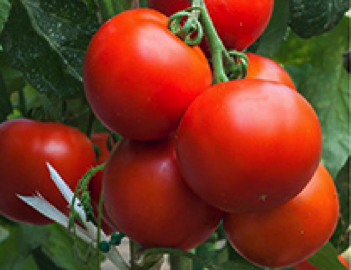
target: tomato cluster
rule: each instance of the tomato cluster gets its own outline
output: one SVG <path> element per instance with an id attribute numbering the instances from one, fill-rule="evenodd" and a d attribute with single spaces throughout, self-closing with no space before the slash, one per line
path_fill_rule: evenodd
<path id="1" fill-rule="evenodd" d="M 87 50 L 83 74 L 85 91 L 89 102 L 98 119 L 109 129 L 123 137 L 114 147 L 107 159 L 102 184 L 106 214 L 114 229 L 122 231 L 144 247 L 171 247 L 187 250 L 197 246 L 215 231 L 221 220 L 229 242 L 242 256 L 259 265 L 270 267 L 283 267 L 293 265 L 307 258 L 324 245 L 334 231 L 338 217 L 339 205 L 334 183 L 327 171 L 320 162 L 322 145 L 321 127 L 317 115 L 309 103 L 297 90 L 292 80 L 282 67 L 272 60 L 252 53 L 246 53 L 249 60 L 246 78 L 227 81 L 212 85 L 212 71 L 204 53 L 198 46 L 188 46 L 168 29 L 166 16 L 152 9 L 136 9 L 121 13 L 108 21 L 97 31 Z M 262 1 L 254 7 L 261 11 L 260 16 L 252 17 L 254 5 L 250 2 L 250 13 L 238 12 L 231 28 L 228 21 L 220 21 L 232 16 L 220 14 L 220 10 L 231 12 L 245 9 L 236 5 L 244 1 L 206 1 L 206 3 L 221 38 L 227 46 L 241 51 L 254 41 L 265 28 L 272 12 L 273 1 Z M 152 7 L 173 11 L 177 8 L 164 1 L 149 1 Z M 238 22 L 243 28 L 241 33 L 235 26 Z M 177 1 L 182 8 L 182 1 Z"/>

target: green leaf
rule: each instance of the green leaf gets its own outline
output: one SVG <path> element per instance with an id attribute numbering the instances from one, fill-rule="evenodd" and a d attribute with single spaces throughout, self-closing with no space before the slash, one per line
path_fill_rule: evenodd
<path id="1" fill-rule="evenodd" d="M 19 246 L 17 241 L 21 234 L 21 225 L 8 220 L 0 216 L 0 227 L 3 232 L 3 238 L 5 232 L 6 236 L 0 243 L 0 270 L 38 270 L 37 266 L 32 256 L 28 256 L 27 257 L 28 253 L 22 254 Z M 26 242 L 26 239 L 21 239 L 22 243 Z"/>
<path id="2" fill-rule="evenodd" d="M 44 253 L 41 248 L 37 248 L 32 251 L 32 253 L 33 257 L 39 268 L 39 269 L 62 270 L 64 269 L 62 268 L 61 268 L 54 264 L 50 257 L 46 256 L 48 255 Z"/>
<path id="3" fill-rule="evenodd" d="M 341 23 L 333 30 L 321 36 L 312 38 L 308 40 L 304 40 L 292 34 L 287 41 L 283 43 L 279 52 L 277 55 L 276 60 L 286 65 L 294 66 L 294 68 L 301 68 L 305 70 L 304 74 L 299 78 L 294 78 L 294 81 L 299 81 L 297 88 L 307 99 L 311 103 L 318 115 L 322 127 L 323 137 L 323 159 L 327 168 L 334 179 L 341 168 L 345 163 L 350 153 L 350 139 L 349 128 L 350 106 L 349 98 L 350 94 L 349 85 L 349 75 L 343 67 L 342 53 L 349 47 L 348 35 L 350 19 L 345 17 Z M 294 77 L 294 72 L 290 74 Z M 286 66 L 289 72 L 289 66 Z"/>
<path id="4" fill-rule="evenodd" d="M 97 270 L 102 258 L 97 257 L 97 251 L 88 244 L 79 239 L 73 239 L 72 235 L 68 233 L 66 229 L 57 224 L 53 224 L 44 226 L 36 226 L 11 222 L 0 216 L 0 228 L 7 230 L 9 234 L 0 242 L 0 270 L 45 270 L 50 269 L 75 270 Z"/>
<path id="5" fill-rule="evenodd" d="M 328 242 L 327 244 L 312 256 L 308 259 L 308 261 L 319 269 L 322 270 L 331 270 L 329 269 L 338 270 L 346 270 L 346 267 L 339 261 L 337 257 L 338 255 L 337 251 L 332 244 Z"/>
<path id="6" fill-rule="evenodd" d="M 26 78 L 38 91 L 45 92 L 52 92 L 61 97 L 69 97 L 82 90 L 82 68 L 85 52 L 92 36 L 97 29 L 98 25 L 97 19 L 94 13 L 87 8 L 85 2 L 78 0 L 74 1 L 66 0 L 54 0 L 50 1 L 42 0 L 13 0 L 12 7 L 8 20 L 0 37 L 1 42 L 10 64 L 15 68 L 21 71 Z"/>
<path id="7" fill-rule="evenodd" d="M 2 31 L 4 24 L 6 21 L 7 20 L 11 5 L 10 4 L 8 0 L 0 0 L 0 32 Z"/>
<path id="8" fill-rule="evenodd" d="M 87 244 L 78 239 L 73 239 L 72 235 L 67 232 L 67 230 L 56 224 L 53 224 L 48 226 L 50 233 L 47 239 L 42 246 L 42 251 L 46 257 L 50 259 L 54 265 L 60 269 L 66 269 L 68 270 L 73 269 L 77 270 L 84 269 L 96 269 L 96 261 L 98 264 L 99 260 L 90 261 L 87 259 L 92 252 L 94 252 L 91 247 Z M 97 257 L 91 256 L 92 260 Z"/>
<path id="9" fill-rule="evenodd" d="M 288 29 L 289 15 L 289 0 L 281 0 L 275 2 L 273 14 L 267 27 L 263 33 L 259 38 L 248 50 L 256 53 L 270 58 L 273 57 L 278 50 L 281 43 L 286 35 Z"/>
<path id="10" fill-rule="evenodd" d="M 336 229 L 330 241 L 336 248 L 339 254 L 340 254 L 349 248 L 350 241 L 348 228 L 350 224 L 350 202 L 351 204 L 350 198 L 351 190 L 350 179 L 351 181 L 350 175 L 351 169 L 350 165 L 351 161 L 351 157 L 349 157 L 347 162 L 342 169 L 338 174 L 335 180 L 338 192 L 340 204 L 340 212 L 339 221 Z"/>
<path id="11" fill-rule="evenodd" d="M 347 10 L 350 9 L 350 4 L 348 0 L 290 0 L 291 10 L 291 20 L 290 24 L 293 31 L 301 37 L 304 38 L 311 38 L 309 37 L 320 35 L 332 29 L 340 22 L 344 15 Z"/>

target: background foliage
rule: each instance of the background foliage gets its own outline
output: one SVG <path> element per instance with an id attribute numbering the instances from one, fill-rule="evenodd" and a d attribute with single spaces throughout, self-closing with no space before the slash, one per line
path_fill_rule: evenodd
<path id="1" fill-rule="evenodd" d="M 103 128 L 96 119 L 92 126 L 92 113 L 85 99 L 82 83 L 82 67 L 85 51 L 93 35 L 106 17 L 130 8 L 135 1 L 56 0 L 0 0 L 0 122 L 17 117 L 25 117 L 48 121 L 55 121 L 75 126 L 86 132 Z M 341 205 L 340 221 L 337 229 L 331 240 L 331 244 L 311 261 L 320 265 L 321 269 L 331 269 L 334 259 L 330 255 L 328 260 L 318 260 L 322 255 L 344 252 L 349 246 L 350 150 L 350 76 L 346 69 L 350 59 L 342 56 L 350 49 L 350 39 L 349 35 L 350 19 L 344 13 L 351 8 L 348 0 L 281 0 L 276 2 L 273 16 L 265 32 L 248 50 L 274 59 L 283 65 L 295 81 L 299 92 L 307 98 L 318 114 L 323 129 L 323 161 L 337 184 Z M 95 269 L 96 253 L 89 247 L 82 243 L 74 245 L 73 238 L 57 225 L 43 226 L 38 227 L 19 224 L 0 218 L 0 269 L 27 269 Z M 212 260 L 221 265 L 222 269 L 251 269 L 259 269 L 244 261 L 227 245 L 219 247 L 210 240 L 195 251 L 198 255 Z M 215 239 L 225 239 L 220 229 L 215 235 Z M 194 263 L 194 269 L 202 269 L 201 265 Z M 146 1 L 141 1 L 141 6 L 147 6 Z"/>

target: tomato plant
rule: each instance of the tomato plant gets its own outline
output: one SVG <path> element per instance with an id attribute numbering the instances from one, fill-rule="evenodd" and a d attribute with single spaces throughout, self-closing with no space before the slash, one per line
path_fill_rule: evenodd
<path id="1" fill-rule="evenodd" d="M 321 154 L 321 133 L 319 121 L 312 107 L 302 96 L 285 85 L 261 80 L 243 79 L 223 83 L 215 85 L 200 96 L 192 103 L 184 115 L 180 124 L 177 136 L 177 152 L 180 168 L 185 180 L 192 190 L 208 203 L 225 211 L 232 212 L 259 211 L 272 208 L 284 203 L 300 192 L 310 179 L 318 165 Z"/>
<path id="2" fill-rule="evenodd" d="M 281 83 L 286 85 L 292 88 L 292 89 L 296 89 L 293 81 L 290 76 L 285 70 L 285 69 L 276 62 L 268 58 L 252 53 L 246 53 L 248 59 L 248 63 L 246 79 L 261 79 L 269 81 L 273 81 Z"/>
<path id="3" fill-rule="evenodd" d="M 262 33 L 266 27 L 272 14 L 274 4 L 274 0 L 254 1 L 247 1 L 227 0 L 223 1 L 211 0 L 204 0 L 214 25 L 225 46 L 228 48 L 239 50 L 243 50 L 253 43 Z M 184 9 L 190 6 L 189 1 L 187 0 L 168 1 L 158 0 L 149 0 L 148 2 L 150 7 L 158 10 L 169 16 L 176 12 Z"/>
<path id="4" fill-rule="evenodd" d="M 328 240 L 334 231 L 338 220 L 339 212 L 339 206 L 338 197 L 335 185 L 328 172 L 321 163 L 316 172 L 306 187 L 295 197 L 283 205 L 272 210 L 255 213 L 245 213 L 229 214 L 224 217 L 223 222 L 223 227 L 230 243 L 240 254 L 249 260 L 259 265 L 266 267 L 285 267 L 293 265 L 306 259 L 323 246 Z"/>
<path id="5" fill-rule="evenodd" d="M 16 1 L 0 0 L 0 127 L 6 126 L 9 119 L 20 118 L 48 127 L 39 139 L 26 129 L 20 136 L 10 136 L 17 143 L 0 142 L 3 163 L 0 167 L 5 196 L 0 192 L 0 204 L 7 207 L 27 206 L 10 195 L 25 187 L 29 189 L 28 181 L 33 178 L 38 185 L 26 195 L 35 208 L 48 214 L 57 224 L 34 226 L 18 219 L 9 220 L 0 210 L 0 269 L 23 269 L 28 270 L 57 269 L 94 270 L 115 268 L 121 270 L 140 270 L 168 268 L 172 270 L 231 269 L 262 269 L 258 264 L 312 264 L 323 270 L 344 270 L 336 257 L 340 253 L 350 257 L 349 226 L 350 133 L 349 126 L 350 105 L 349 98 L 349 35 L 350 15 L 347 1 L 324 0 L 320 5 L 312 1 L 286 0 L 274 1 L 205 0 L 171 0 L 104 0 Z M 58 162 L 57 140 L 48 148 L 44 134 L 53 133 L 58 123 L 79 129 L 101 149 L 96 162 L 91 148 L 67 146 L 67 153 L 74 152 L 76 158 Z M 334 213 L 325 205 L 335 203 L 335 196 L 328 200 L 328 195 L 309 193 L 312 175 L 322 159 L 337 187 L 340 204 L 339 221 L 331 238 L 327 234 L 328 220 Z M 45 162 L 49 161 L 73 190 L 77 180 L 72 181 L 71 173 L 79 177 L 92 166 L 104 162 L 107 157 L 108 181 L 104 188 L 102 172 L 90 178 L 101 166 L 90 169 L 80 183 L 74 209 L 67 209 L 67 204 L 52 183 L 60 180 L 53 170 L 50 180 Z M 124 138 L 109 156 L 106 147 L 106 135 L 97 143 L 96 132 L 107 128 L 113 137 L 118 133 Z M 107 236 L 96 228 L 92 214 L 102 216 L 101 228 L 112 235 Z M 37 191 L 60 209 L 54 210 L 44 200 L 35 195 Z M 105 200 L 98 214 L 97 205 L 102 189 Z M 191 5 L 190 9 L 168 19 L 168 15 Z M 34 224 L 51 222 L 37 214 Z M 311 256 L 306 255 L 329 239 L 328 243 Z M 195 37 L 201 37 L 201 29 L 205 35 L 199 46 L 195 46 Z M 226 234 L 222 226 L 214 230 L 225 216 Z M 242 222 L 242 227 L 230 231 L 235 215 L 235 226 Z M 27 207 L 24 213 L 34 218 L 34 211 Z M 64 187 L 66 199 L 71 200 L 71 192 Z M 258 259 L 246 251 L 264 254 Z M 44 163 L 40 170 L 34 165 L 35 161 Z M 247 254 L 247 261 L 231 245 L 231 241 L 241 254 Z M 252 225 L 248 220 L 248 216 L 255 217 Z M 222 214 L 223 209 L 237 212 Z M 323 214 L 318 205 L 323 205 Z"/>
<path id="6" fill-rule="evenodd" d="M 148 9 L 137 9 L 124 12 L 114 17 L 103 25 L 95 34 L 87 50 L 84 65 L 84 84 L 87 97 L 92 109 L 100 120 L 112 131 L 132 139 L 145 140 L 158 139 L 167 136 L 175 130 L 182 114 L 194 98 L 210 86 L 212 78 L 210 67 L 202 51 L 197 47 L 190 47 L 173 34 L 167 27 L 167 17 L 156 11 Z"/>
<path id="7" fill-rule="evenodd" d="M 49 172 L 46 166 L 46 162 L 49 162 L 55 169 L 60 171 L 60 173 L 70 188 L 74 190 L 80 178 L 94 165 L 96 160 L 94 150 L 90 141 L 84 134 L 77 129 L 72 127 L 57 123 L 47 123 L 24 119 L 17 119 L 4 122 L 0 125 L 0 145 L 1 149 L 0 166 L 2 186 L 0 193 L 0 213 L 8 218 L 12 220 L 34 224 L 47 224 L 51 221 L 37 212 L 18 198 L 17 194 L 24 196 L 31 196 L 39 193 L 55 206 L 65 213 L 69 212 L 66 201 L 50 178 Z"/>
<path id="8" fill-rule="evenodd" d="M 108 140 L 110 140 L 111 148 L 114 144 L 110 138 L 109 133 L 105 132 L 94 132 L 91 137 L 92 143 L 98 148 L 97 165 L 104 163 L 108 157 L 110 152 L 108 148 Z M 103 182 L 102 184 L 103 178 L 103 171 L 98 171 L 94 176 L 89 183 L 89 189 L 92 206 L 94 209 L 96 217 L 98 214 L 99 205 L 102 188 Z M 107 234 L 111 234 L 112 232 L 117 231 L 117 228 L 114 228 L 106 211 L 103 204 L 102 211 L 102 225 L 101 223 L 103 229 Z"/>
<path id="9" fill-rule="evenodd" d="M 203 242 L 216 228 L 222 216 L 221 212 L 205 203 L 189 190 L 179 173 L 175 156 L 174 140 L 167 140 L 148 142 L 139 142 L 123 139 L 112 152 L 106 163 L 103 188 L 106 209 L 112 221 L 126 234 L 145 248 L 156 247 L 170 247 L 188 250 L 195 247 Z"/>

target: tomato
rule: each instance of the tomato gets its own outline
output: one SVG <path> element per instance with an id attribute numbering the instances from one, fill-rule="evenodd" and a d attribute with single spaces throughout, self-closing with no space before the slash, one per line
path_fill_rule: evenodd
<path id="1" fill-rule="evenodd" d="M 186 250 L 196 247 L 212 234 L 218 225 L 222 216 L 222 212 L 208 205 L 191 192 L 184 182 L 179 173 L 175 156 L 174 140 L 167 139 L 159 141 L 143 142 L 122 139 L 111 153 L 106 163 L 103 189 L 106 209 L 112 221 L 126 234 L 145 248 L 158 247 L 168 247 Z"/>
<path id="2" fill-rule="evenodd" d="M 206 58 L 199 47 L 190 47 L 168 30 L 167 26 L 168 18 L 159 12 L 149 9 L 137 9 L 124 12 L 112 18 L 101 27 L 94 36 L 86 52 L 83 75 L 85 92 L 92 109 L 104 125 L 112 131 L 128 138 L 140 140 L 149 140 L 163 138 L 174 132 L 183 113 L 194 98 L 210 86 L 212 82 L 211 70 Z"/>
<path id="3" fill-rule="evenodd" d="M 296 90 L 296 88 L 293 81 L 289 75 L 284 68 L 274 61 L 268 58 L 252 53 L 246 53 L 248 59 L 247 74 L 246 79 L 261 79 L 269 81 L 273 81 L 281 83 L 286 85 Z"/>
<path id="4" fill-rule="evenodd" d="M 318 169 L 306 187 L 295 197 L 283 205 L 272 210 L 254 213 L 246 213 L 226 214 L 223 220 L 223 227 L 229 242 L 241 255 L 254 263 L 265 267 L 278 268 L 290 266 L 300 262 L 308 258 L 323 246 L 331 236 L 335 229 L 338 221 L 339 209 L 338 195 L 333 180 L 323 165 L 319 165 Z"/>
<path id="5" fill-rule="evenodd" d="M 95 153 L 92 145 L 90 141 L 82 132 L 75 128 L 58 123 L 45 123 L 32 120 L 22 119 L 17 119 L 4 122 L 0 125 L 0 146 L 1 150 L 0 163 L 1 178 L 0 201 L 0 214 L 10 219 L 15 221 L 33 224 L 49 224 L 51 221 L 26 204 L 16 196 L 18 194 L 24 196 L 31 196 L 39 193 L 46 199 L 64 213 L 68 214 L 69 212 L 66 201 L 51 179 L 46 163 L 47 161 L 53 166 L 66 182 L 71 189 L 74 190 L 79 180 L 96 162 Z"/>
<path id="6" fill-rule="evenodd" d="M 296 265 L 294 265 L 294 269 L 297 270 L 318 270 L 320 269 L 312 265 L 309 261 L 305 260 Z M 349 264 L 342 255 L 339 255 L 338 258 L 342 264 L 344 264 L 347 269 L 349 269 Z"/>
<path id="7" fill-rule="evenodd" d="M 223 43 L 227 48 L 239 50 L 240 51 L 246 48 L 254 42 L 264 31 L 271 17 L 274 5 L 274 0 L 249 1 L 237 0 L 224 0 L 220 1 L 216 0 L 204 0 L 209 13 L 220 38 L 222 39 Z M 149 7 L 159 10 L 168 16 L 176 12 L 184 9 L 190 6 L 189 1 L 187 0 L 168 1 L 160 0 L 149 0 L 148 3 Z"/>
<path id="8" fill-rule="evenodd" d="M 273 208 L 286 202 L 302 190 L 311 178 L 318 165 L 321 155 L 322 138 L 320 125 L 316 113 L 308 102 L 296 91 L 282 84 L 254 79 L 242 79 L 221 83 L 213 86 L 200 96 L 191 104 L 181 120 L 178 132 L 177 147 L 177 153 L 180 169 L 184 179 L 192 190 L 205 201 L 218 208 L 228 212 L 241 212 L 265 210 Z"/>
<path id="9" fill-rule="evenodd" d="M 91 139 L 93 144 L 99 149 L 98 154 L 97 161 L 97 165 L 104 163 L 108 157 L 110 152 L 108 148 L 109 133 L 105 132 L 94 132 Z M 102 191 L 103 171 L 98 171 L 94 176 L 89 183 L 89 188 L 92 206 L 94 210 L 96 216 L 97 216 L 99 207 L 100 196 Z M 102 211 L 101 226 L 105 233 L 110 234 L 113 232 L 117 231 L 117 228 L 114 228 L 113 224 L 110 219 L 107 213 L 103 203 Z M 111 139 L 111 147 L 114 143 Z"/>

